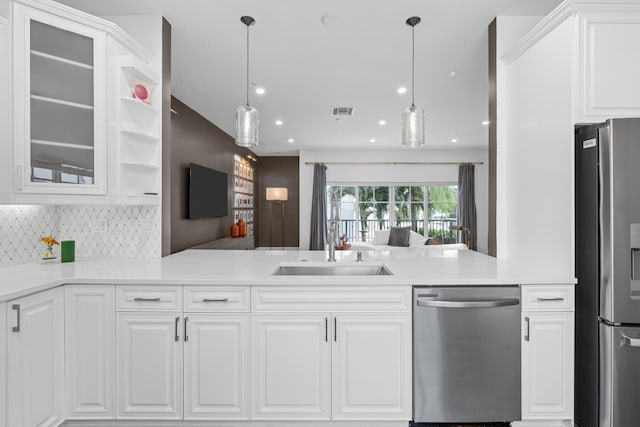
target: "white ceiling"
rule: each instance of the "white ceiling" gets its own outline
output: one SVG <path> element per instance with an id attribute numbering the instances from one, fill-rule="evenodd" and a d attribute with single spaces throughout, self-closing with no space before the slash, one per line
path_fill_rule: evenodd
<path id="1" fill-rule="evenodd" d="M 415 30 L 416 56 L 415 104 L 426 111 L 427 141 L 424 149 L 486 147 L 488 130 L 482 123 L 488 117 L 487 27 L 496 15 L 547 15 L 561 0 L 178 0 L 61 0 L 60 2 L 96 15 L 141 14 L 162 14 L 172 24 L 172 93 L 178 98 L 229 134 L 234 135 L 234 111 L 245 102 L 246 28 L 239 20 L 242 15 L 252 15 L 257 21 L 250 29 L 250 79 L 253 85 L 266 88 L 265 95 L 250 94 L 250 104 L 258 109 L 260 116 L 260 146 L 253 150 L 260 155 L 292 154 L 302 149 L 400 149 L 400 121 L 402 110 L 411 104 L 411 28 L 405 24 L 406 18 L 416 15 L 423 19 Z M 354 116 L 337 121 L 330 116 L 332 106 L 353 106 Z M 321 18 L 327 15 L 335 22 L 332 26 L 323 25 Z M 402 96 L 395 91 L 404 85 L 410 90 Z M 276 119 L 284 121 L 282 126 L 275 126 Z M 378 124 L 379 120 L 387 120 L 385 127 Z"/>

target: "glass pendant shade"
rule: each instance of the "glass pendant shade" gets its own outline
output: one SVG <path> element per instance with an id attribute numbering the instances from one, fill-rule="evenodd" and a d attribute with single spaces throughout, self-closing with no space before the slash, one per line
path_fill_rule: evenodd
<path id="1" fill-rule="evenodd" d="M 402 145 L 409 147 L 417 147 L 425 144 L 425 115 L 423 109 L 413 105 L 404 110 L 402 117 Z"/>
<path id="2" fill-rule="evenodd" d="M 259 118 L 257 109 L 254 108 L 248 105 L 244 105 L 236 108 L 236 132 L 235 141 L 236 145 L 244 147 L 256 147 L 258 144 L 258 132 Z"/>

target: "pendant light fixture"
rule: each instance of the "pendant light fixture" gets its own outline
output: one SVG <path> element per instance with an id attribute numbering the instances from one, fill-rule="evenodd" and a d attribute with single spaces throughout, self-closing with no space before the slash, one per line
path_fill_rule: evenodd
<path id="1" fill-rule="evenodd" d="M 255 19 L 250 16 L 242 16 L 240 19 L 247 29 L 247 60 L 246 64 L 247 68 L 246 73 L 246 105 L 239 106 L 236 110 L 236 132 L 235 141 L 236 145 L 243 147 L 254 147 L 258 146 L 258 129 L 259 119 L 257 110 L 249 105 L 249 27 L 255 23 Z"/>
<path id="2" fill-rule="evenodd" d="M 414 102 L 415 96 L 414 92 L 415 82 L 415 26 L 421 22 L 421 17 L 414 16 L 407 19 L 406 24 L 412 27 L 412 81 L 411 85 L 412 99 L 412 105 L 403 111 L 402 118 L 402 145 L 409 147 L 416 147 L 424 145 L 425 141 L 425 134 L 424 111 L 422 108 L 416 107 Z"/>

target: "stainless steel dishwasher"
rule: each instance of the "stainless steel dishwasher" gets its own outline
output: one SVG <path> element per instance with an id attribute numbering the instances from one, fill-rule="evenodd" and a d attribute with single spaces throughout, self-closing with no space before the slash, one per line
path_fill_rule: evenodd
<path id="1" fill-rule="evenodd" d="M 508 286 L 420 287 L 414 287 L 413 346 L 414 397 L 414 423 L 487 423 L 519 420 L 521 416 L 521 359 L 520 328 L 521 322 L 520 287 Z"/>

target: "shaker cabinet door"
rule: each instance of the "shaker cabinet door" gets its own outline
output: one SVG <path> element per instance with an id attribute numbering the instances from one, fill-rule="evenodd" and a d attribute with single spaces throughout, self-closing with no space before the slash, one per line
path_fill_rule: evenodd
<path id="1" fill-rule="evenodd" d="M 573 392 L 574 312 L 540 313 L 524 312 L 523 317 L 522 367 L 522 420 L 549 419 L 573 419 Z"/>
<path id="2" fill-rule="evenodd" d="M 333 387 L 332 399 L 333 419 L 390 420 L 411 420 L 411 365 L 411 315 L 375 314 L 336 314 L 334 318 L 335 325 L 333 341 L 333 361 L 332 365 Z"/>
<path id="3" fill-rule="evenodd" d="M 185 419 L 214 419 L 218 420 L 249 419 L 249 331 L 250 327 L 248 314 L 197 314 L 187 313 L 184 317 L 185 325 L 184 352 L 184 383 Z"/>
<path id="4" fill-rule="evenodd" d="M 252 419 L 307 420 L 328 420 L 330 416 L 331 376 L 331 349 L 329 323 L 329 314 L 316 314 L 256 315 L 252 316 Z"/>
<path id="5" fill-rule="evenodd" d="M 115 294 L 113 285 L 65 285 L 65 336 L 67 392 L 67 419 L 111 419 L 115 418 L 114 399 L 115 371 Z"/>
<path id="6" fill-rule="evenodd" d="M 8 302 L 7 307 L 8 316 L 7 333 L 7 426 L 36 427 L 57 425 L 63 420 L 64 406 L 64 289 L 60 287 Z"/>
<path id="7" fill-rule="evenodd" d="M 182 419 L 182 352 L 183 348 L 181 316 L 175 313 L 116 313 L 117 333 L 117 360 L 116 364 L 117 398 L 117 417 L 121 419 Z"/>

